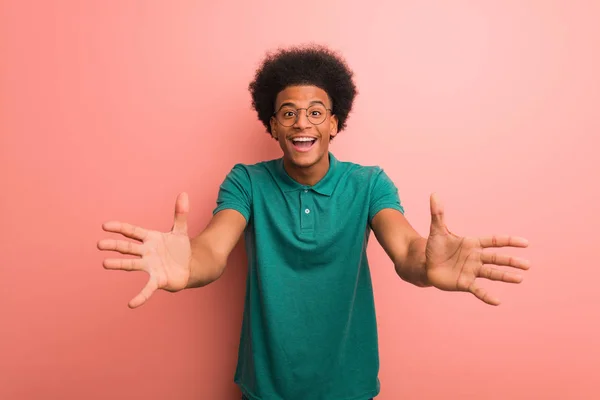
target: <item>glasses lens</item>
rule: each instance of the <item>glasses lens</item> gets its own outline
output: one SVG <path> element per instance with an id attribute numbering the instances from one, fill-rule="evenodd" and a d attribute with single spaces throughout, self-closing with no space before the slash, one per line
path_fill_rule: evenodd
<path id="1" fill-rule="evenodd" d="M 326 117 L 327 110 L 322 106 L 318 105 L 316 106 L 310 107 L 307 111 L 308 118 L 311 123 L 315 125 L 321 124 L 325 119 Z"/>
<path id="2" fill-rule="evenodd" d="M 288 127 L 293 125 L 296 121 L 296 118 L 298 113 L 296 110 L 289 108 L 283 108 L 277 112 L 276 117 L 278 121 L 281 125 L 286 126 Z"/>

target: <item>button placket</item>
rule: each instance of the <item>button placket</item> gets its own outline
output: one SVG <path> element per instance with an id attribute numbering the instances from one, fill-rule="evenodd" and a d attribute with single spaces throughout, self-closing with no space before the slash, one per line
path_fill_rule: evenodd
<path id="1" fill-rule="evenodd" d="M 304 189 L 301 193 L 300 211 L 301 213 L 301 230 L 305 231 L 308 230 L 312 230 L 314 227 L 314 221 L 313 204 L 312 193 L 308 189 Z"/>

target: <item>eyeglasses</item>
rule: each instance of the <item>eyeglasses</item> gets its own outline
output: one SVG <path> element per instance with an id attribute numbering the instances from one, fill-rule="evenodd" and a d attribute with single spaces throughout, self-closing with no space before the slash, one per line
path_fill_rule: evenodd
<path id="1" fill-rule="evenodd" d="M 324 122 L 327 116 L 327 112 L 332 110 L 320 105 L 315 105 L 308 108 L 299 108 L 297 109 L 287 106 L 281 108 L 273 114 L 276 119 L 282 126 L 289 127 L 293 126 L 297 122 L 300 110 L 306 110 L 306 115 L 310 123 L 314 125 L 318 125 Z"/>

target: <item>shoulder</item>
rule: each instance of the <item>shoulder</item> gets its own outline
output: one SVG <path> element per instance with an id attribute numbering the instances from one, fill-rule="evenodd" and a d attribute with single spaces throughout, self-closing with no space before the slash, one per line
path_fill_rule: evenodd
<path id="1" fill-rule="evenodd" d="M 349 161 L 337 161 L 342 176 L 344 176 L 348 179 L 355 181 L 362 184 L 374 184 L 379 179 L 386 176 L 386 175 L 382 167 L 378 165 L 367 165 Z"/>
<path id="2" fill-rule="evenodd" d="M 273 160 L 262 161 L 254 163 L 238 163 L 234 164 L 229 173 L 229 175 L 236 175 L 245 179 L 252 181 L 254 181 L 270 177 L 275 169 L 277 164 L 280 159 L 271 159 Z"/>
<path id="3" fill-rule="evenodd" d="M 346 187 L 350 187 L 358 193 L 360 192 L 365 193 L 368 197 L 370 202 L 383 202 L 387 204 L 393 203 L 394 205 L 399 202 L 399 192 L 396 185 L 380 165 L 367 165 L 354 162 L 345 162 L 339 161 L 340 169 L 344 169 L 345 181 Z"/>

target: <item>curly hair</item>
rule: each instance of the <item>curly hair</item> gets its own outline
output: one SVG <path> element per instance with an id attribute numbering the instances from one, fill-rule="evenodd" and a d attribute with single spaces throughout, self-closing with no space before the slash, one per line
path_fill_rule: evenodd
<path id="1" fill-rule="evenodd" d="M 297 85 L 312 85 L 320 88 L 327 93 L 332 103 L 332 113 L 338 117 L 338 132 L 344 129 L 355 98 L 357 94 L 357 89 L 353 79 L 354 72 L 349 69 L 344 59 L 337 53 L 323 46 L 311 44 L 304 46 L 296 46 L 285 49 L 279 49 L 275 52 L 268 52 L 260 67 L 256 72 L 254 79 L 248 86 L 252 99 L 252 106 L 256 111 L 259 119 L 271 134 L 270 119 L 274 112 L 275 100 L 278 94 L 287 87 Z"/>

